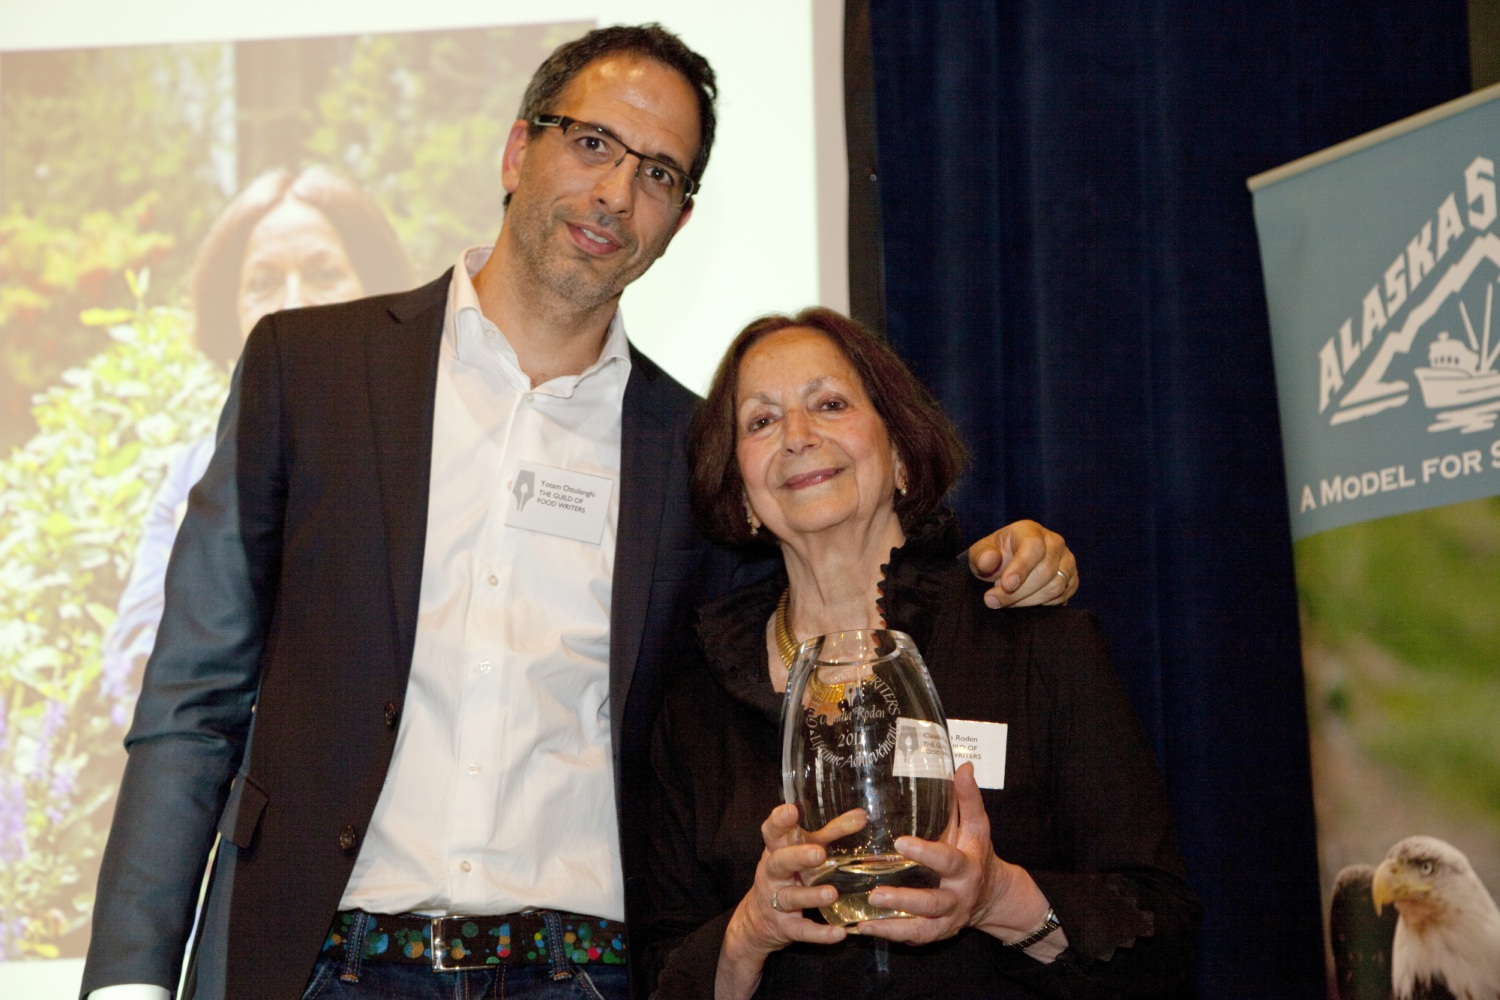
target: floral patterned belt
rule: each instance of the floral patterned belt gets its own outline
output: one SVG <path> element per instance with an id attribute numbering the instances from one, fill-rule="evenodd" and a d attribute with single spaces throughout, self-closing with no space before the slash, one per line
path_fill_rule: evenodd
<path id="1" fill-rule="evenodd" d="M 366 960 L 429 965 L 437 971 L 460 971 L 493 967 L 556 963 L 561 959 L 574 964 L 623 964 L 628 960 L 624 923 L 588 915 L 546 910 L 533 910 L 497 916 L 431 916 L 419 914 L 373 914 L 355 910 L 336 913 L 322 952 L 334 960 L 343 960 L 353 948 Z"/>

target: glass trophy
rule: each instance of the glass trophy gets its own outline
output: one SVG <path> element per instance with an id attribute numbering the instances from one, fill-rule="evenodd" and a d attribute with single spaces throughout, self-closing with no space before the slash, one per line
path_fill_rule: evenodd
<path id="1" fill-rule="evenodd" d="M 802 874 L 805 885 L 833 884 L 841 895 L 832 905 L 821 909 L 824 919 L 834 926 L 909 914 L 870 905 L 867 894 L 878 885 L 931 888 L 938 884 L 938 875 L 898 854 L 893 843 L 902 835 L 937 840 L 950 820 L 954 767 L 944 713 L 923 660 L 909 636 L 893 630 L 853 630 L 811 638 L 802 643 L 790 674 L 782 714 L 783 799 L 799 806 L 803 830 L 816 831 L 851 809 L 864 809 L 869 822 L 862 830 L 825 844 L 829 857 L 823 865 Z"/>

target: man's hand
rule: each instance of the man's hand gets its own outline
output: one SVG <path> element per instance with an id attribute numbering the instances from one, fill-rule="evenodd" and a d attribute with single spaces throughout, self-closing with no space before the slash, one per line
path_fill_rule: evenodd
<path id="1" fill-rule="evenodd" d="M 970 568 L 976 577 L 994 583 L 984 597 L 986 605 L 993 608 L 1064 604 L 1077 591 L 1079 583 L 1076 561 L 1062 536 L 1031 520 L 1023 520 L 1009 524 L 971 546 L 968 553 Z"/>

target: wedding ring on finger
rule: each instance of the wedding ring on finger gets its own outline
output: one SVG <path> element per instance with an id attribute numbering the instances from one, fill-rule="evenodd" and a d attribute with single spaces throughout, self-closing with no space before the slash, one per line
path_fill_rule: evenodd
<path id="1" fill-rule="evenodd" d="M 784 913 L 788 911 L 783 909 L 779 901 L 779 890 L 776 890 L 771 897 L 771 904 L 772 909 L 779 913 Z"/>
<path id="2" fill-rule="evenodd" d="M 1057 570 L 1055 575 L 1061 579 L 1065 588 L 1069 584 L 1069 579 L 1066 573 L 1061 570 Z"/>

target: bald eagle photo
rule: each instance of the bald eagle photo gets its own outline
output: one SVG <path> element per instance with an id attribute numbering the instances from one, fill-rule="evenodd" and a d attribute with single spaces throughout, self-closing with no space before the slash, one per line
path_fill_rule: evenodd
<path id="1" fill-rule="evenodd" d="M 1428 836 L 1412 836 L 1395 844 L 1378 866 L 1358 865 L 1345 868 L 1335 881 L 1329 923 L 1340 1000 L 1500 1000 L 1500 910 L 1462 852 L 1442 840 Z"/>

